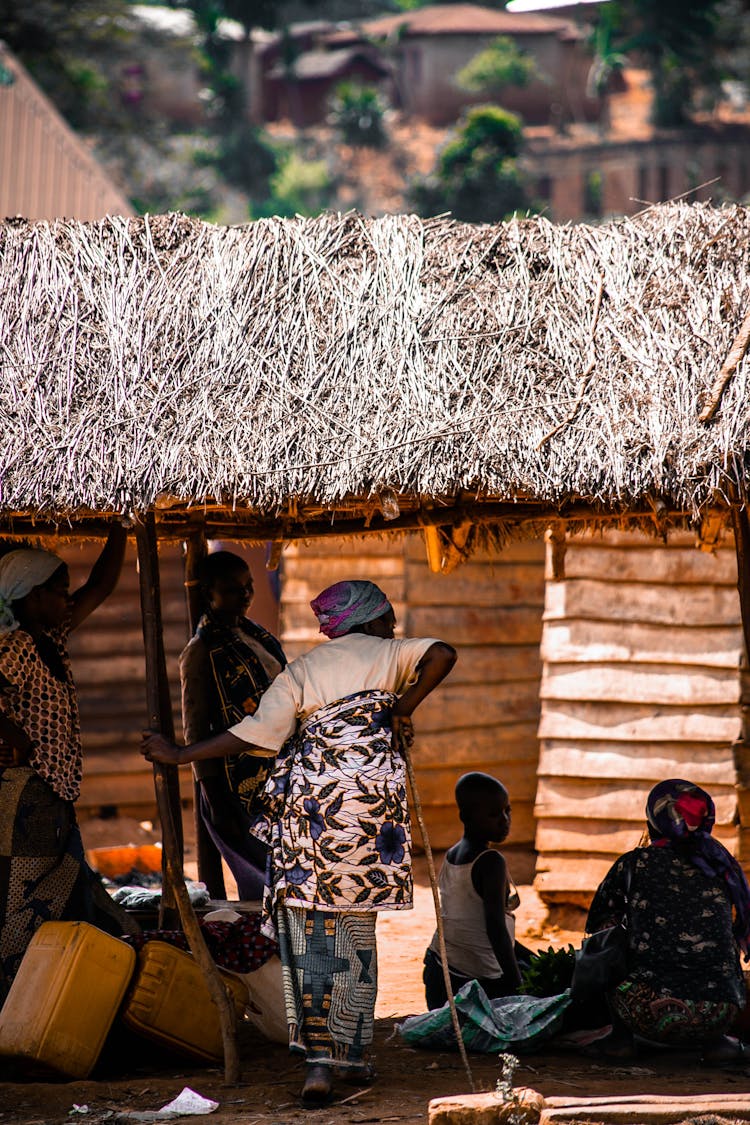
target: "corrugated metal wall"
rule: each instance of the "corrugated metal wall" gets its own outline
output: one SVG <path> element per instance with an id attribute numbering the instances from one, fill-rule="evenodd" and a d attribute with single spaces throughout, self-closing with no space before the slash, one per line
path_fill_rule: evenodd
<path id="1" fill-rule="evenodd" d="M 19 215 L 31 220 L 65 217 L 91 222 L 108 214 L 133 215 L 133 210 L 122 193 L 118 191 L 87 149 L 9 50 L 0 43 L 0 218 Z"/>

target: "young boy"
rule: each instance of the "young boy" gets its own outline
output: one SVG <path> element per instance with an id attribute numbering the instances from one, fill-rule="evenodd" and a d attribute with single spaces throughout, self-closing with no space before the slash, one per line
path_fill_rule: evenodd
<path id="1" fill-rule="evenodd" d="M 446 854 L 439 878 L 441 908 L 451 981 L 454 994 L 469 980 L 477 979 L 490 999 L 515 994 L 522 980 L 515 952 L 524 955 L 523 947 L 515 947 L 513 910 L 519 905 L 518 895 L 508 873 L 504 856 L 489 845 L 502 843 L 509 834 L 511 817 L 509 797 L 504 785 L 489 775 L 473 771 L 462 776 L 456 784 L 455 797 L 464 830 L 463 836 Z M 447 998 L 436 932 L 425 954 L 423 978 L 428 1008 L 432 1010 L 446 1004 Z"/>

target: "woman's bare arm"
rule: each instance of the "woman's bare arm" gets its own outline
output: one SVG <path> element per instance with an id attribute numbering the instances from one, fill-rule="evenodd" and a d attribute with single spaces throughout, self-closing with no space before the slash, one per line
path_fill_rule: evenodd
<path id="1" fill-rule="evenodd" d="M 120 523 L 113 523 L 105 544 L 91 571 L 87 582 L 71 595 L 72 608 L 70 619 L 70 630 L 76 629 L 113 591 L 119 578 L 123 563 L 128 533 Z"/>
<path id="2" fill-rule="evenodd" d="M 267 758 L 273 755 L 274 751 L 251 744 L 226 731 L 211 738 L 184 747 L 180 747 L 170 742 L 160 734 L 151 730 L 142 732 L 141 752 L 147 760 L 170 765 L 179 765 L 206 759 L 227 757 L 242 752 L 255 756 Z"/>
<path id="3" fill-rule="evenodd" d="M 434 689 L 447 675 L 453 667 L 457 658 L 456 650 L 449 644 L 437 641 L 428 648 L 417 668 L 417 679 L 397 700 L 392 710 L 392 721 L 394 737 L 403 730 L 408 738 L 411 731 L 411 716 L 414 710 Z"/>

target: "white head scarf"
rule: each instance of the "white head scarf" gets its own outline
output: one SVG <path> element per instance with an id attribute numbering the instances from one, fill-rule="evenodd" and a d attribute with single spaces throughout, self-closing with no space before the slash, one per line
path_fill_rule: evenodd
<path id="1" fill-rule="evenodd" d="M 17 549 L 0 558 L 0 637 L 19 628 L 19 623 L 15 617 L 12 606 L 14 602 L 26 596 L 32 589 L 45 583 L 64 562 L 56 554 L 39 549 Z"/>

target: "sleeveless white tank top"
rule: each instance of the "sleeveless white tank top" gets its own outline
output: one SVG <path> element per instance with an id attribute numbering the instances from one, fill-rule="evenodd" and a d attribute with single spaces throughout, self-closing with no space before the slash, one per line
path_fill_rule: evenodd
<path id="1" fill-rule="evenodd" d="M 478 856 L 471 864 L 455 865 L 444 859 L 438 882 L 448 961 L 451 968 L 472 978 L 497 978 L 503 975 L 487 934 L 483 900 L 473 887 L 472 876 L 473 865 L 482 857 Z M 519 904 L 519 895 L 509 876 L 511 892 L 505 908 L 506 924 L 511 940 L 515 940 L 515 919 L 512 912 Z M 436 930 L 429 948 L 439 957 L 439 945 Z"/>

